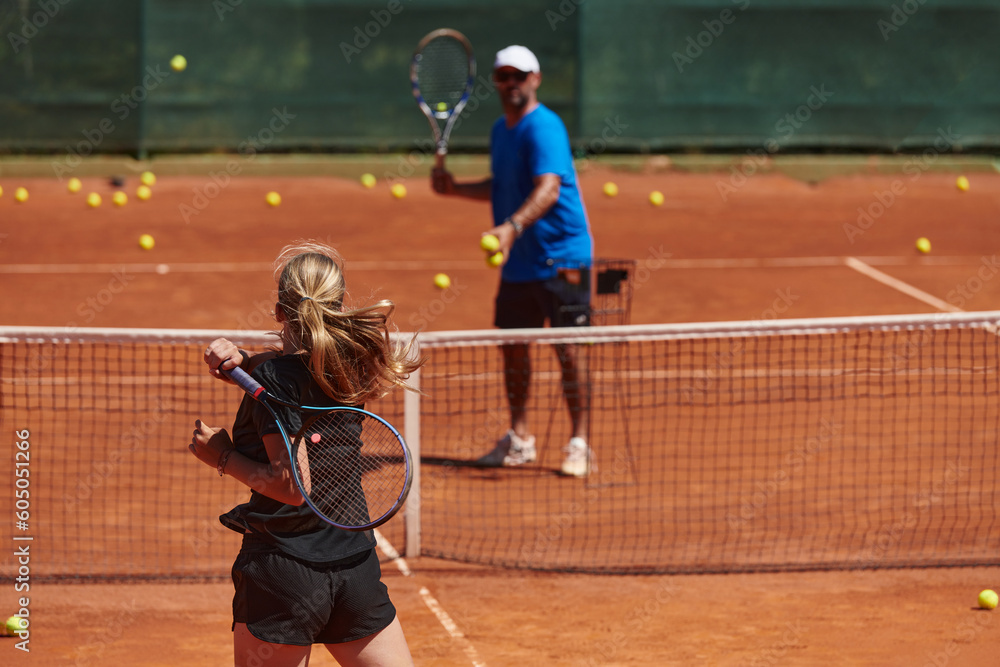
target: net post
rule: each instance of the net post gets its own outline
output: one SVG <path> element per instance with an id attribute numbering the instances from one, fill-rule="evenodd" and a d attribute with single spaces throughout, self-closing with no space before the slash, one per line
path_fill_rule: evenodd
<path id="1" fill-rule="evenodd" d="M 420 515 L 422 502 L 421 491 L 421 462 L 420 427 L 420 368 L 410 374 L 408 382 L 416 391 L 404 391 L 404 436 L 411 453 L 413 469 L 411 487 L 405 509 L 405 557 L 412 558 L 420 555 Z"/>

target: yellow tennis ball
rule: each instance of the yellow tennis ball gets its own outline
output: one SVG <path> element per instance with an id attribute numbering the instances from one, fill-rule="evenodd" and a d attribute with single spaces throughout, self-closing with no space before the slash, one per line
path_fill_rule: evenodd
<path id="1" fill-rule="evenodd" d="M 3 190 L 1 186 L 0 188 L 0 196 L 2 196 L 3 192 Z"/>
<path id="2" fill-rule="evenodd" d="M 1000 599 L 995 591 L 988 589 L 979 593 L 978 600 L 979 606 L 984 609 L 992 609 L 996 608 Z"/>
<path id="3" fill-rule="evenodd" d="M 487 256 L 486 260 L 487 266 L 491 268 L 495 268 L 503 264 L 504 258 L 504 254 L 501 252 L 497 252 Z"/>
<path id="4" fill-rule="evenodd" d="M 664 198 L 663 194 L 659 191 L 654 191 L 650 193 L 649 198 L 650 203 L 655 206 L 661 206 L 664 202 Z"/>
<path id="5" fill-rule="evenodd" d="M 613 182 L 606 182 L 603 187 L 603 192 L 606 196 L 611 197 L 616 197 L 619 191 L 618 185 Z"/>
<path id="6" fill-rule="evenodd" d="M 121 191 L 116 191 L 112 197 L 112 202 L 117 206 L 123 206 L 127 203 L 128 199 L 127 194 Z"/>
<path id="7" fill-rule="evenodd" d="M 28 190 L 23 187 L 18 187 L 15 191 L 14 197 L 17 202 L 22 203 L 28 200 L 29 196 Z"/>
<path id="8" fill-rule="evenodd" d="M 360 177 L 360 181 L 362 185 L 366 188 L 371 189 L 376 185 L 377 181 L 376 177 L 370 173 L 365 173 Z"/>
<path id="9" fill-rule="evenodd" d="M 931 251 L 931 245 L 930 240 L 924 237 L 919 237 L 916 242 L 916 249 L 921 253 L 926 254 Z"/>
<path id="10" fill-rule="evenodd" d="M 407 189 L 402 183 L 397 183 L 391 186 L 391 193 L 395 198 L 400 199 L 405 197 L 407 193 Z"/>
<path id="11" fill-rule="evenodd" d="M 482 250 L 492 254 L 499 250 L 500 244 L 499 240 L 494 234 L 486 234 L 481 237 L 480 244 Z"/>
<path id="12" fill-rule="evenodd" d="M 959 176 L 956 180 L 956 186 L 959 190 L 964 192 L 969 190 L 970 184 L 968 178 L 964 176 Z"/>
<path id="13" fill-rule="evenodd" d="M 136 194 L 137 198 L 143 201 L 150 199 L 152 193 L 151 188 L 145 185 L 141 185 L 136 189 Z"/>
<path id="14" fill-rule="evenodd" d="M 140 180 L 142 184 L 149 187 L 153 186 L 156 182 L 156 177 L 154 173 L 150 171 L 144 171 L 140 176 Z"/>
<path id="15" fill-rule="evenodd" d="M 178 72 L 182 71 L 186 69 L 187 63 L 186 59 L 183 55 L 177 54 L 172 57 L 170 61 L 170 65 L 173 70 Z"/>
<path id="16" fill-rule="evenodd" d="M 100 206 L 102 202 L 101 196 L 98 193 L 92 192 L 87 195 L 86 202 L 88 206 L 95 208 Z"/>
<path id="17" fill-rule="evenodd" d="M 5 623 L 4 630 L 8 636 L 14 636 L 19 632 L 23 631 L 27 626 L 27 621 L 21 617 L 15 615 L 8 618 Z"/>
<path id="18" fill-rule="evenodd" d="M 451 286 L 451 282 L 450 278 L 447 274 L 439 273 L 434 276 L 434 282 L 435 286 L 441 289 L 446 289 Z"/>
<path id="19" fill-rule="evenodd" d="M 436 108 L 437 111 L 446 111 L 448 107 L 447 106 L 446 102 L 442 101 L 437 103 Z"/>
<path id="20" fill-rule="evenodd" d="M 151 235 L 147 234 L 142 234 L 139 238 L 139 244 L 142 249 L 146 250 L 150 250 L 154 247 L 155 243 L 155 239 Z"/>
<path id="21" fill-rule="evenodd" d="M 272 191 L 267 193 L 265 199 L 268 204 L 273 207 L 279 206 L 281 203 L 281 197 L 279 193 Z"/>
<path id="22" fill-rule="evenodd" d="M 75 193 L 79 192 L 82 187 L 82 183 L 79 178 L 73 177 L 67 183 L 67 190 L 71 193 Z"/>

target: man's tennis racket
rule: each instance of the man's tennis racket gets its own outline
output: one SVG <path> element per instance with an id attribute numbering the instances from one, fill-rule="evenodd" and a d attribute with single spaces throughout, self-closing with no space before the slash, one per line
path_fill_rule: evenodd
<path id="1" fill-rule="evenodd" d="M 436 145 L 435 163 L 437 168 L 442 168 L 450 134 L 473 89 L 476 72 L 476 64 L 471 45 L 465 36 L 455 30 L 443 28 L 429 33 L 419 43 L 411 60 L 410 75 L 413 94 L 420 108 L 429 120 Z"/>
<path id="2" fill-rule="evenodd" d="M 322 519 L 339 528 L 355 531 L 367 530 L 385 523 L 401 508 L 408 494 L 412 478 L 411 456 L 403 438 L 386 420 L 360 408 L 300 406 L 278 399 L 243 370 L 239 367 L 224 371 L 237 385 L 267 408 L 277 423 L 289 453 L 294 479 L 309 507 Z M 303 425 L 294 435 L 290 435 L 290 427 L 278 416 L 274 403 L 293 408 L 303 413 Z"/>

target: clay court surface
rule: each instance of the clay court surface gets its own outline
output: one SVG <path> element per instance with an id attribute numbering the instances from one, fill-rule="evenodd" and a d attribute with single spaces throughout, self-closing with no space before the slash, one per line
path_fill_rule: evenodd
<path id="1" fill-rule="evenodd" d="M 384 182 L 369 191 L 349 177 L 240 177 L 219 188 L 207 176 L 160 176 L 152 200 L 114 207 L 107 178 L 85 177 L 82 194 L 71 195 L 53 178 L 17 178 L 0 173 L 0 281 L 4 288 L 0 319 L 6 325 L 242 329 L 267 329 L 274 285 L 268 266 L 284 244 L 308 237 L 333 243 L 347 259 L 348 284 L 356 301 L 372 295 L 394 299 L 399 329 L 488 329 L 497 274 L 485 267 L 477 239 L 490 220 L 487 205 L 438 198 L 423 179 L 407 179 L 408 197 L 393 200 Z M 817 179 L 770 171 L 734 183 L 728 170 L 700 173 L 642 165 L 627 171 L 591 165 L 580 176 L 599 256 L 639 260 L 632 323 L 686 322 L 989 310 L 1000 309 L 1000 260 L 995 256 L 1000 198 L 1000 175 L 991 170 L 968 173 L 973 187 L 965 194 L 955 188 L 955 171 L 874 170 Z M 409 575 L 387 559 L 382 566 L 417 665 L 689 665 L 995 665 L 1000 614 L 973 609 L 980 589 L 1000 587 L 1000 567 L 674 576 L 603 576 L 498 570 L 423 557 L 405 560 Z M 0 665 L 231 665 L 230 583 L 193 584 L 32 584 L 30 653 L 19 652 L 10 638 L 0 642 Z M 3 585 L 0 610 L 17 611 L 13 584 Z M 431 281 L 437 271 L 450 274 L 454 288 L 441 293 Z M 93 210 L 82 199 L 89 190 L 101 193 L 105 204 Z M 930 255 L 917 254 L 913 243 L 922 235 L 933 242 Z M 280 191 L 284 203 L 275 209 L 263 202 L 267 190 Z M 145 232 L 157 239 L 153 251 L 140 250 L 136 239 Z M 608 179 L 618 183 L 621 193 L 612 200 L 600 192 Z M 18 205 L 11 196 L 18 185 L 29 188 L 30 200 Z M 646 198 L 653 189 L 664 192 L 664 206 L 652 207 Z M 322 649 L 314 651 L 313 665 L 334 664 Z M 138 178 L 132 175 L 126 190 L 133 195 Z"/>

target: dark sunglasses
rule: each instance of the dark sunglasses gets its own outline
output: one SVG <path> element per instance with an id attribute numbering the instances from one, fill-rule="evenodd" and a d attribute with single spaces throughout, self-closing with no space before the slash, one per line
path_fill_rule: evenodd
<path id="1" fill-rule="evenodd" d="M 517 71 L 496 71 L 493 75 L 495 80 L 500 83 L 504 83 L 510 79 L 514 79 L 518 82 L 525 82 L 529 75 L 529 72 Z"/>

